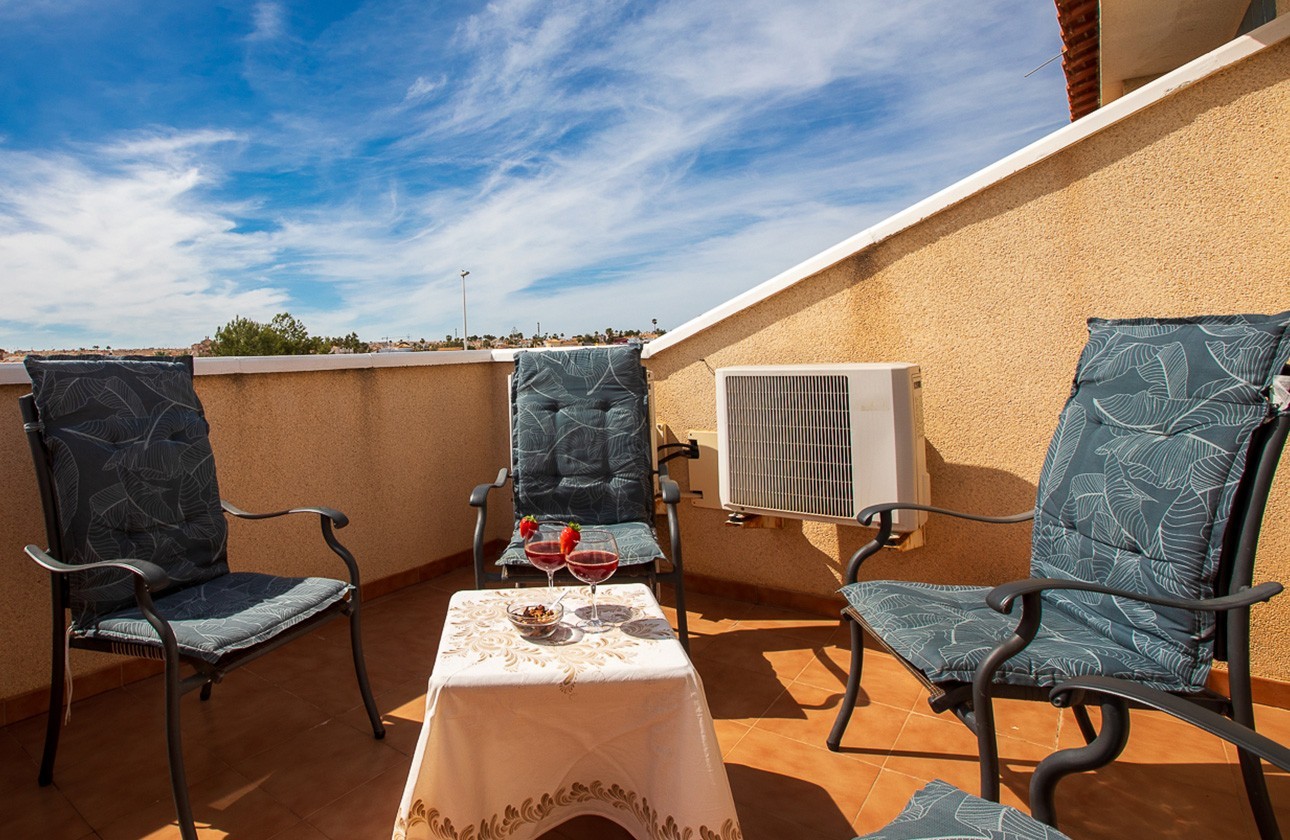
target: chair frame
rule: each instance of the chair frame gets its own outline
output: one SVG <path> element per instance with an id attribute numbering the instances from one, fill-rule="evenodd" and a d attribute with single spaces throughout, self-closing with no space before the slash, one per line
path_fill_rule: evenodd
<path id="1" fill-rule="evenodd" d="M 292 514 L 316 514 L 320 518 L 323 540 L 346 566 L 352 588 L 350 595 L 258 645 L 229 653 L 213 664 L 179 651 L 173 629 L 154 604 L 153 594 L 164 590 L 171 581 L 159 565 L 139 558 L 124 558 L 79 565 L 66 564 L 57 559 L 64 554 L 55 499 L 50 454 L 41 434 L 43 427 L 32 394 L 19 397 L 21 415 L 34 462 L 49 548 L 26 545 L 25 552 L 37 563 L 50 572 L 52 633 L 49 709 L 44 747 L 38 779 L 40 786 L 51 785 L 62 724 L 65 695 L 67 612 L 72 602 L 68 574 L 109 567 L 132 574 L 136 606 L 161 639 L 161 647 L 114 642 L 102 639 L 70 637 L 68 647 L 162 660 L 164 666 L 166 728 L 171 785 L 183 840 L 197 840 L 183 761 L 179 698 L 187 692 L 200 688 L 200 700 L 209 700 L 213 685 L 221 681 L 227 673 L 274 650 L 340 615 L 348 616 L 355 671 L 374 737 L 381 740 L 386 734 L 370 688 L 362 650 L 360 623 L 360 574 L 354 556 L 335 538 L 334 529 L 346 527 L 348 519 L 343 513 L 326 507 L 308 507 L 265 513 L 248 513 L 221 499 L 223 512 L 238 519 L 261 520 Z M 183 678 L 180 674 L 180 665 L 190 665 L 195 672 Z M 190 373 L 193 359 L 187 357 Z"/>
<path id="2" fill-rule="evenodd" d="M 1086 582 L 1031 577 L 999 585 L 988 593 L 987 604 L 1000 613 L 1009 613 L 1015 600 L 1022 600 L 1021 612 L 1012 636 L 1001 641 L 976 669 L 972 682 L 933 683 L 914 665 L 892 650 L 851 605 L 841 611 L 850 628 L 851 662 L 845 695 L 826 744 L 837 752 L 857 698 L 862 667 L 865 632 L 899 661 L 930 691 L 929 704 L 934 712 L 952 711 L 978 738 L 982 799 L 999 801 L 999 761 L 992 702 L 994 697 L 1044 701 L 1049 698 L 1049 689 L 996 682 L 993 677 L 1000 666 L 1034 639 L 1041 622 L 1041 592 L 1048 590 L 1078 590 L 1126 598 L 1156 605 L 1216 613 L 1214 660 L 1228 662 L 1229 695 L 1209 689 L 1176 697 L 1229 717 L 1239 725 L 1254 730 L 1249 641 L 1250 607 L 1279 593 L 1279 583 L 1251 588 L 1259 534 L 1275 471 L 1290 430 L 1290 412 L 1282 411 L 1255 429 L 1248 447 L 1247 466 L 1239 484 L 1221 551 L 1216 597 L 1204 600 L 1156 598 Z M 1007 516 L 983 516 L 916 504 L 888 503 L 867 507 L 856 516 L 861 525 L 868 526 L 876 515 L 879 524 L 876 536 L 851 556 L 843 585 L 857 582 L 863 561 L 880 551 L 891 536 L 893 510 L 917 510 L 991 524 L 1011 524 L 1034 520 L 1035 510 Z M 1259 758 L 1243 749 L 1239 754 L 1244 783 L 1260 830 L 1264 837 L 1279 836 Z M 1076 699 L 1069 704 L 1087 744 L 1099 737 L 1083 704 Z M 1290 364 L 1281 373 L 1290 374 Z"/>
<path id="3" fill-rule="evenodd" d="M 1121 679 L 1101 676 L 1087 676 L 1072 679 L 1057 686 L 1050 693 L 1050 702 L 1059 707 L 1081 708 L 1094 702 L 1101 706 L 1102 728 L 1094 739 L 1085 746 L 1061 750 L 1050 755 L 1040 762 L 1031 778 L 1030 805 L 1034 818 L 1057 828 L 1055 789 L 1060 780 L 1074 773 L 1098 769 L 1118 758 L 1128 741 L 1130 730 L 1129 708 L 1151 709 L 1163 712 L 1216 736 L 1236 746 L 1243 762 L 1247 755 L 1254 761 L 1265 760 L 1284 770 L 1290 770 L 1290 749 L 1245 726 L 1202 708 L 1185 698 Z M 1281 836 L 1274 819 L 1271 823 L 1257 821 L 1262 840 L 1273 840 Z M 1281 592 L 1281 584 L 1261 584 Z"/>

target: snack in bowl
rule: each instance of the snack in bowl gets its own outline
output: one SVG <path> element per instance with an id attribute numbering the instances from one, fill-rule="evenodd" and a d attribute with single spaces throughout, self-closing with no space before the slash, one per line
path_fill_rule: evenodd
<path id="1" fill-rule="evenodd" d="M 530 639 L 543 639 L 551 636 L 563 615 L 563 607 L 559 604 L 550 605 L 540 602 L 514 602 L 508 604 L 506 609 L 508 618 L 523 638 Z"/>

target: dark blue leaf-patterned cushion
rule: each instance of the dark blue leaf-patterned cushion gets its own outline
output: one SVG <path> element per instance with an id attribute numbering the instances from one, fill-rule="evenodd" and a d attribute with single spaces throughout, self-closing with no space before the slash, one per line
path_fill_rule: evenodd
<path id="1" fill-rule="evenodd" d="M 940 780 L 934 780 L 914 794 L 900 814 L 884 828 L 855 840 L 1068 840 L 1067 836 L 1014 808 L 978 798 Z"/>
<path id="2" fill-rule="evenodd" d="M 351 587 L 346 582 L 323 578 L 286 578 L 247 572 L 233 572 L 209 581 L 164 595 L 154 601 L 159 614 L 170 623 L 182 655 L 194 656 L 211 663 L 232 652 L 258 644 L 305 620 L 346 597 Z M 137 609 L 125 609 L 100 618 L 87 625 L 75 624 L 73 630 L 76 635 L 130 645 L 161 648 L 161 640 Z"/>
<path id="3" fill-rule="evenodd" d="M 639 522 L 595 525 L 597 530 L 606 530 L 613 534 L 619 549 L 619 566 L 646 564 L 664 556 L 658 544 L 653 525 Z M 517 529 L 513 533 L 511 540 L 498 562 L 499 565 L 530 565 L 524 553 L 522 540 Z"/>
<path id="4" fill-rule="evenodd" d="M 583 348 L 570 351 L 518 353 L 512 388 L 512 447 L 515 514 L 575 519 L 581 523 L 597 525 L 624 522 L 650 522 L 654 519 L 651 439 L 648 421 L 648 386 L 638 347 Z"/>
<path id="5" fill-rule="evenodd" d="M 842 593 L 878 638 L 935 682 L 957 681 L 970 682 L 975 670 L 993 648 L 1012 635 L 1020 615 L 999 614 L 984 602 L 989 588 L 938 585 L 890 580 L 861 582 L 843 587 Z M 1037 637 L 1025 648 L 1004 663 L 995 679 L 1011 684 L 1049 687 L 1077 675 L 1099 674 L 1129 678 L 1166 690 L 1187 690 L 1175 674 L 1152 659 L 1056 609 L 1045 609 Z"/>
<path id="6" fill-rule="evenodd" d="M 1080 358 L 1070 398 L 1062 412 L 1040 476 L 1032 550 L 1032 576 L 1092 581 L 1134 592 L 1197 599 L 1214 595 L 1223 538 L 1253 430 L 1269 416 L 1268 387 L 1290 353 L 1290 312 L 1272 316 L 1208 316 L 1186 319 L 1089 320 L 1090 339 Z M 1135 601 L 1059 591 L 1044 593 L 1047 612 L 1061 611 L 1173 672 L 1176 681 L 1197 690 L 1204 685 L 1212 656 L 1212 617 L 1205 613 L 1151 608 Z"/>
<path id="7" fill-rule="evenodd" d="M 25 360 L 51 460 L 64 561 L 74 565 L 119 558 L 142 558 L 163 567 L 176 587 L 196 584 L 227 572 L 226 549 L 227 527 L 221 507 L 206 418 L 192 385 L 191 370 L 186 360 L 30 357 Z M 134 603 L 131 574 L 112 570 L 74 574 L 72 584 L 73 614 L 84 621 Z"/>

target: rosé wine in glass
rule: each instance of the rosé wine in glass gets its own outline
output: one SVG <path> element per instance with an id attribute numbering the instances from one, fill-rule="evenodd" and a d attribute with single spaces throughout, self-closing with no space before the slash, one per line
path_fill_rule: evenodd
<path id="1" fill-rule="evenodd" d="M 576 578 L 589 585 L 591 594 L 592 617 L 580 625 L 585 632 L 604 632 L 610 626 L 599 618 L 596 596 L 596 585 L 602 583 L 614 574 L 619 565 L 619 551 L 613 536 L 609 531 L 587 529 L 582 531 L 581 539 L 576 547 L 565 559 L 568 570 Z"/>
<path id="2" fill-rule="evenodd" d="M 549 588 L 554 595 L 554 573 L 565 565 L 565 557 L 561 551 L 559 537 L 563 526 L 555 523 L 541 523 L 536 531 L 529 535 L 524 542 L 525 555 L 533 566 L 547 574 Z"/>

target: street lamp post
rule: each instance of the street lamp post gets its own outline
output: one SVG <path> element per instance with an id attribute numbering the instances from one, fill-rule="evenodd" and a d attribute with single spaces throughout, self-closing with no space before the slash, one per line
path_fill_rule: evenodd
<path id="1" fill-rule="evenodd" d="M 463 350 L 468 350 L 468 338 L 466 296 L 466 287 L 465 278 L 471 273 L 467 270 L 461 270 L 460 274 L 462 282 L 463 329 L 462 334 Z"/>

